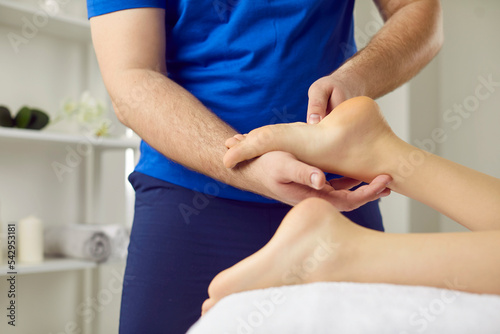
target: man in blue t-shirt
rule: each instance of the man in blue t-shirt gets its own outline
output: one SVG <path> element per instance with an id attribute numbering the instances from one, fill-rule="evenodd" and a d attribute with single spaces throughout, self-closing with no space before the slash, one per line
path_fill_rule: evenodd
<path id="1" fill-rule="evenodd" d="M 354 0 L 171 0 L 87 0 L 94 45 L 104 80 L 119 120 L 142 137 L 140 160 L 130 180 L 136 191 L 135 214 L 124 282 L 119 333 L 184 333 L 198 317 L 211 279 L 219 272 L 253 253 L 268 242 L 291 206 L 310 196 L 323 197 L 346 214 L 354 222 L 373 229 L 383 230 L 377 199 L 383 194 L 386 184 L 376 181 L 351 191 L 358 181 L 325 174 L 316 167 L 304 164 L 288 153 L 275 151 L 232 169 L 225 169 L 222 163 L 225 139 L 267 124 L 303 121 L 317 123 L 338 104 L 349 98 L 364 95 L 376 98 L 391 91 L 411 78 L 435 56 L 442 43 L 441 11 L 438 0 L 375 0 L 386 24 L 364 49 L 358 52 L 354 41 L 353 14 Z"/>

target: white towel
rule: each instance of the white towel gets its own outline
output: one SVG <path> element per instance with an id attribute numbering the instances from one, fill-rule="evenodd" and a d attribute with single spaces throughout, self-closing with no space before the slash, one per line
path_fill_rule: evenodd
<path id="1" fill-rule="evenodd" d="M 44 232 L 44 251 L 46 255 L 53 256 L 61 256 L 101 262 L 111 259 L 121 260 L 126 258 L 129 239 L 129 234 L 125 227 L 118 225 L 78 224 L 63 226 L 57 226 L 46 228 Z"/>
<path id="2" fill-rule="evenodd" d="M 256 290 L 230 295 L 219 302 L 189 330 L 188 334 L 321 334 L 339 333 L 410 334 L 416 333 L 463 334 L 477 333 L 486 334 L 500 334 L 500 296 L 474 294 L 436 288 L 382 284 L 352 283 L 314 283 L 304 285 Z"/>

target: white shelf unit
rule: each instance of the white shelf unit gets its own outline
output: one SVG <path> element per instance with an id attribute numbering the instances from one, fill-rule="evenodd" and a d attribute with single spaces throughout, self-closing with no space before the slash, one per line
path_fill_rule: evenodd
<path id="1" fill-rule="evenodd" d="M 4 140 L 27 141 L 34 141 L 47 142 L 72 144 L 87 143 L 96 148 L 107 149 L 124 149 L 128 148 L 137 149 L 140 143 L 140 139 L 136 138 L 112 138 L 80 135 L 59 133 L 40 130 L 19 129 L 13 128 L 0 128 L 0 139 Z"/>
<path id="2" fill-rule="evenodd" d="M 83 191 L 85 195 L 85 218 L 83 223 L 93 223 L 93 214 L 97 205 L 98 191 L 98 186 L 101 180 L 102 174 L 98 167 L 101 154 L 109 150 L 115 150 L 132 151 L 131 159 L 135 161 L 135 157 L 141 141 L 137 138 L 100 138 L 92 136 L 58 133 L 47 131 L 10 128 L 0 128 L 0 147 L 5 144 L 38 146 L 53 145 L 83 144 L 87 145 L 88 153 L 85 158 L 85 179 Z M 94 262 L 65 258 L 47 258 L 40 264 L 28 264 L 16 263 L 15 271 L 17 275 L 38 274 L 79 270 L 83 270 L 83 296 L 90 298 L 94 295 L 99 286 L 98 279 L 101 266 L 109 263 L 98 264 Z M 93 325 L 83 321 L 82 328 L 82 334 L 93 334 Z M 1 263 L 0 268 L 0 277 L 6 277 L 10 271 L 6 263 Z M 125 200 L 130 203 L 130 198 Z"/>
<path id="3" fill-rule="evenodd" d="M 93 212 L 96 205 L 95 200 L 98 196 L 96 190 L 100 182 L 100 173 L 98 167 L 101 153 L 106 150 L 130 150 L 132 154 L 130 164 L 134 162 L 140 145 L 140 140 L 138 137 L 134 138 L 106 138 L 86 135 L 58 133 L 49 131 L 9 128 L 0 128 L 0 141 L 5 144 L 12 142 L 23 143 L 21 142 L 29 143 L 34 145 L 43 143 L 66 144 L 82 144 L 86 146 L 87 154 L 85 158 L 86 173 L 85 177 L 86 181 L 84 190 L 86 203 L 84 223 L 94 223 L 93 218 Z"/>
<path id="4" fill-rule="evenodd" d="M 128 148 L 136 150 L 140 144 L 140 140 L 136 138 L 103 138 L 92 136 L 58 133 L 45 131 L 10 128 L 0 128 L 0 141 L 4 142 L 11 141 L 23 141 L 37 143 L 53 143 L 70 144 L 87 143 L 91 144 L 93 148 L 104 149 L 126 149 Z M 76 270 L 94 268 L 98 265 L 95 262 L 63 258 L 47 258 L 42 263 L 32 264 L 20 264 L 16 265 L 17 275 L 42 273 L 69 270 Z M 9 270 L 7 265 L 0 265 L 0 276 L 6 275 Z M 87 192 L 93 192 L 92 189 L 87 189 Z M 89 193 L 88 198 L 93 195 Z"/>
<path id="5" fill-rule="evenodd" d="M 95 181 L 96 177 L 99 173 L 95 171 L 95 162 L 99 154 L 96 150 L 122 149 L 131 149 L 135 152 L 139 148 L 140 140 L 137 138 L 105 138 L 72 134 L 55 133 L 50 131 L 9 128 L 0 128 L 0 142 L 4 143 L 11 142 L 25 142 L 34 145 L 42 143 L 71 144 L 85 143 L 90 145 L 89 152 L 91 153 L 86 158 L 86 175 L 85 194 L 87 206 L 86 209 L 86 219 L 88 223 L 91 219 L 91 214 L 94 208 L 93 204 L 95 196 Z M 20 274 L 27 274 L 71 270 L 75 270 L 95 268 L 97 264 L 93 262 L 62 258 L 48 258 L 42 263 L 30 265 L 21 264 L 16 266 L 16 271 Z M 6 265 L 0 265 L 0 276 L 5 275 L 9 271 Z"/>
<path id="6" fill-rule="evenodd" d="M 81 89 L 96 88 L 106 95 L 98 74 L 98 69 L 94 59 L 89 22 L 85 19 L 74 17 L 60 13 L 56 15 L 48 15 L 46 22 L 41 23 L 45 14 L 40 6 L 33 0 L 31 5 L 15 0 L 0 0 L 0 24 L 6 33 L 2 45 L 9 46 L 9 34 L 15 34 L 23 38 L 23 29 L 27 21 L 36 26 L 37 30 L 36 35 L 44 38 L 36 37 L 37 41 L 26 46 L 24 44 L 20 56 L 6 51 L 4 66 L 8 66 L 12 56 L 22 59 L 21 63 L 26 61 L 37 62 L 36 58 L 29 59 L 26 49 L 35 45 L 39 45 L 40 41 L 48 41 L 49 45 L 59 47 L 63 50 L 67 46 L 75 50 L 75 45 L 80 46 L 81 60 L 82 71 L 72 71 L 73 81 L 77 80 Z M 24 147 L 35 147 L 41 151 L 49 147 L 53 152 L 66 145 L 75 146 L 82 144 L 88 147 L 88 153 L 85 157 L 82 187 L 83 203 L 80 207 L 84 210 L 81 223 L 91 223 L 94 209 L 99 203 L 99 185 L 103 177 L 100 167 L 100 159 L 109 151 L 122 151 L 125 157 L 135 158 L 140 142 L 139 138 L 100 138 L 81 135 L 32 130 L 9 128 L 0 128 L 0 150 L 13 145 L 18 146 L 22 151 Z M 82 271 L 81 294 L 83 300 L 95 297 L 101 286 L 100 274 L 106 273 L 109 262 L 98 264 L 94 262 L 63 258 L 46 258 L 41 264 L 16 264 L 16 274 L 33 276 L 38 274 Z M 81 334 L 87 334 L 102 332 L 95 328 L 100 322 L 97 318 L 105 317 L 102 313 L 91 323 L 81 320 Z M 10 271 L 5 263 L 5 248 L 0 263 L 0 277 L 3 277 Z M 14 97 L 10 103 L 27 103 L 19 97 Z M 130 196 L 126 192 L 125 197 L 126 207 L 130 206 Z M 56 82 L 47 76 L 47 83 L 52 85 Z M 56 87 L 50 86 L 54 94 L 58 94 Z M 9 103 L 4 97 L 0 104 Z M 55 96 L 51 99 L 60 99 L 65 96 Z M 16 159 L 5 156 L 0 159 Z M 130 171 L 130 166 L 124 167 L 126 171 Z M 21 87 L 18 80 L 14 85 Z M 12 179 L 20 176 L 12 174 Z M 32 90 L 36 85 L 29 86 Z M 33 159 L 33 165 L 38 162 Z M 36 328 L 36 323 L 30 329 Z M 36 101 L 31 103 L 36 105 Z"/>
<path id="7" fill-rule="evenodd" d="M 62 14 L 58 14 L 54 16 L 49 16 L 46 24 L 39 27 L 44 32 L 63 38 L 85 42 L 91 42 L 90 26 L 88 21 L 83 19 L 73 17 Z M 21 28 L 23 24 L 23 17 L 33 22 L 33 16 L 45 12 L 40 8 L 38 8 L 11 0 L 0 0 L 0 23 L 12 26 L 17 28 Z"/>
<path id="8" fill-rule="evenodd" d="M 61 258 L 46 258 L 42 263 L 32 264 L 16 264 L 15 271 L 17 275 L 44 273 L 65 271 L 72 270 L 78 270 L 95 268 L 98 265 L 94 262 L 73 259 Z M 9 276 L 8 272 L 11 272 L 7 265 L 2 265 L 0 268 L 0 276 Z"/>

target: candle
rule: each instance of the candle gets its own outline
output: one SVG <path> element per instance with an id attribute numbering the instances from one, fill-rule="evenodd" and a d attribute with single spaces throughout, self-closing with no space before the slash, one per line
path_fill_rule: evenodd
<path id="1" fill-rule="evenodd" d="M 18 225 L 19 263 L 38 263 L 43 261 L 43 226 L 42 221 L 34 216 L 29 216 L 19 221 Z"/>

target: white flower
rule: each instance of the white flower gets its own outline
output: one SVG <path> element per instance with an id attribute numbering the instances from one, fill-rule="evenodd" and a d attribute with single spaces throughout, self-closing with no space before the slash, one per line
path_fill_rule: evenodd
<path id="1" fill-rule="evenodd" d="M 81 94 L 79 101 L 68 98 L 62 102 L 61 107 L 54 121 L 59 121 L 64 119 L 77 121 L 82 127 L 89 130 L 97 136 L 108 136 L 111 128 L 111 121 L 104 116 L 107 114 L 107 108 L 103 102 L 94 98 L 87 90 Z"/>
<path id="2" fill-rule="evenodd" d="M 109 133 L 112 125 L 110 120 L 108 119 L 103 119 L 100 123 L 98 127 L 96 129 L 94 134 L 98 137 L 104 137 L 109 136 Z"/>
<path id="3" fill-rule="evenodd" d="M 63 116 L 68 117 L 72 115 L 73 113 L 77 112 L 78 106 L 77 102 L 71 99 L 66 99 L 63 103 L 61 109 L 61 114 L 62 112 Z"/>

